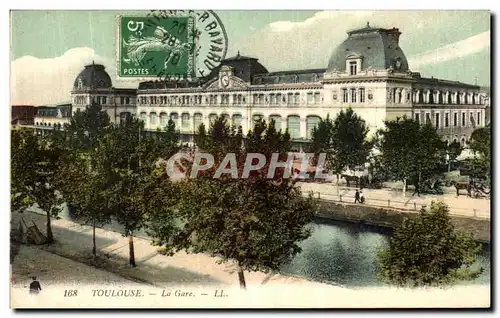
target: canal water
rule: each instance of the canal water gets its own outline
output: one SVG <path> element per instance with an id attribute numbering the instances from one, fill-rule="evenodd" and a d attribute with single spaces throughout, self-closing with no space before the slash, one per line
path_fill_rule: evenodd
<path id="1" fill-rule="evenodd" d="M 377 254 L 380 249 L 388 246 L 389 241 L 393 230 L 370 226 L 322 219 L 318 218 L 312 226 L 312 235 L 301 243 L 302 251 L 291 262 L 282 268 L 282 273 L 296 275 L 317 281 L 321 281 L 348 287 L 356 287 L 379 286 L 384 285 L 377 278 L 378 267 Z M 489 246 L 485 246 L 474 267 L 481 266 L 485 269 L 483 274 L 475 280 L 462 284 L 490 284 L 490 253 Z"/>
<path id="2" fill-rule="evenodd" d="M 379 250 L 387 246 L 392 233 L 392 229 L 359 224 L 335 221 L 321 218 L 316 218 L 314 223 L 310 225 L 312 232 L 311 236 L 301 243 L 302 252 L 295 257 L 290 263 L 282 267 L 281 272 L 314 280 L 352 288 L 384 285 L 377 278 L 378 266 L 377 255 Z M 482 266 L 484 270 L 483 274 L 475 280 L 470 282 L 465 282 L 461 284 L 490 284 L 490 245 L 485 245 L 482 252 L 474 266 Z M 122 231 L 123 227 L 115 221 L 103 227 L 109 230 Z M 74 216 L 65 208 L 60 216 L 65 219 L 74 220 Z M 146 238 L 146 233 L 142 230 L 135 234 Z"/>

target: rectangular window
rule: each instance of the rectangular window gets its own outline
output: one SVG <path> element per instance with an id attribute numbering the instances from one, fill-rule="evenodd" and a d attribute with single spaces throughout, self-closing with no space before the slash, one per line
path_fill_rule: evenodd
<path id="1" fill-rule="evenodd" d="M 420 114 L 419 113 L 415 113 L 415 121 L 420 124 Z"/>
<path id="2" fill-rule="evenodd" d="M 351 101 L 352 103 L 356 103 L 357 95 L 356 89 L 351 89 Z"/>
<path id="3" fill-rule="evenodd" d="M 430 113 L 426 113 L 426 124 L 430 124 L 431 122 Z"/>
<path id="4" fill-rule="evenodd" d="M 348 90 L 346 88 L 342 89 L 343 91 L 343 102 L 346 103 L 348 102 Z"/>
<path id="5" fill-rule="evenodd" d="M 301 94 L 297 93 L 295 95 L 294 103 L 295 105 L 299 105 L 300 103 L 300 95 Z"/>
<path id="6" fill-rule="evenodd" d="M 350 63 L 349 61 L 350 75 L 356 75 L 357 73 L 357 62 L 353 61 L 351 61 Z"/>
<path id="7" fill-rule="evenodd" d="M 293 104 L 293 93 L 288 93 L 287 98 L 288 96 L 287 103 L 289 104 Z"/>
<path id="8" fill-rule="evenodd" d="M 280 104 L 282 99 L 282 95 L 280 94 L 276 94 L 276 104 Z"/>
<path id="9" fill-rule="evenodd" d="M 264 104 L 265 103 L 265 99 L 264 94 L 260 94 L 259 97 L 259 102 L 260 104 Z"/>
<path id="10" fill-rule="evenodd" d="M 364 88 L 360 88 L 359 91 L 359 95 L 360 99 L 359 101 L 360 103 L 364 103 L 365 101 L 365 90 Z"/>
<path id="11" fill-rule="evenodd" d="M 453 121 L 453 126 L 456 127 L 458 126 L 458 113 L 455 112 L 454 114 Z"/>
<path id="12" fill-rule="evenodd" d="M 274 105 L 275 104 L 276 104 L 275 98 L 275 94 L 270 94 L 270 103 Z"/>
<path id="13" fill-rule="evenodd" d="M 480 126 L 481 124 L 481 113 L 479 112 L 477 112 L 477 125 Z"/>
<path id="14" fill-rule="evenodd" d="M 449 113 L 445 113 L 445 121 L 444 125 L 445 127 L 449 127 Z"/>
<path id="15" fill-rule="evenodd" d="M 311 93 L 307 93 L 307 104 L 312 104 L 313 102 L 313 93 L 309 92 Z"/>
<path id="16" fill-rule="evenodd" d="M 319 104 L 320 102 L 320 93 L 318 92 L 317 91 L 314 95 L 314 102 L 315 104 Z"/>
<path id="17" fill-rule="evenodd" d="M 435 113 L 435 126 L 436 128 L 440 128 L 440 115 L 439 113 Z"/>
<path id="18" fill-rule="evenodd" d="M 466 127 L 466 114 L 464 113 L 462 113 L 462 127 Z"/>

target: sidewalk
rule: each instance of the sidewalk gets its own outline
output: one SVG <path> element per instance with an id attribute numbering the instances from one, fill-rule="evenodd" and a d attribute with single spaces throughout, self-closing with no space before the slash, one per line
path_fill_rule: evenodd
<path id="1" fill-rule="evenodd" d="M 238 287 L 239 283 L 235 265 L 230 263 L 216 264 L 217 259 L 204 254 L 188 254 L 180 252 L 171 257 L 162 255 L 157 252 L 157 247 L 151 245 L 149 240 L 141 238 L 134 238 L 134 244 L 136 267 L 131 269 L 128 265 L 129 249 L 128 238 L 116 232 L 96 228 L 96 241 L 99 259 L 96 265 L 92 259 L 92 228 L 62 219 L 52 221 L 52 229 L 55 241 L 52 245 L 31 246 L 61 256 L 106 270 L 135 281 L 163 288 L 175 286 L 183 286 Z M 247 287 L 267 285 L 293 285 L 298 284 L 302 287 L 326 287 L 336 289 L 341 287 L 324 284 L 307 280 L 302 278 L 286 276 L 278 274 L 269 274 L 258 272 L 245 272 Z M 41 231 L 45 234 L 45 216 L 30 212 L 24 213 L 12 213 L 12 226 L 17 228 L 22 216 L 29 225 L 34 221 Z"/>
<path id="2" fill-rule="evenodd" d="M 365 189 L 361 190 L 366 200 L 365 205 L 381 207 L 388 207 L 405 210 L 419 210 L 423 206 L 429 206 L 432 201 L 442 201 L 448 205 L 450 209 L 450 214 L 462 216 L 490 219 L 490 205 L 491 203 L 489 199 L 475 198 L 471 198 L 466 196 L 463 191 L 459 197 L 454 194 L 412 196 L 412 192 L 407 192 L 404 198 L 401 191 L 392 191 L 389 189 Z M 338 191 L 335 184 L 329 183 L 306 183 L 300 182 L 296 185 L 300 186 L 304 194 L 313 191 L 314 196 L 327 200 L 347 202 L 352 203 L 354 199 L 356 188 L 352 187 L 339 186 Z"/>

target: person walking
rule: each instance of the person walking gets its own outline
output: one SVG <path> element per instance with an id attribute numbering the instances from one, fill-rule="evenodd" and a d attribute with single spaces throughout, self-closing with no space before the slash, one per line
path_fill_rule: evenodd
<path id="1" fill-rule="evenodd" d="M 354 204 L 355 203 L 360 203 L 360 193 L 358 189 L 356 189 L 355 196 Z"/>
<path id="2" fill-rule="evenodd" d="M 363 204 L 364 202 L 365 204 L 365 199 L 362 191 L 360 191 L 360 198 L 359 202 Z"/>
<path id="3" fill-rule="evenodd" d="M 37 281 L 35 276 L 32 277 L 33 280 L 30 285 L 30 294 L 40 294 L 38 293 L 42 290 L 41 287 L 40 283 Z"/>

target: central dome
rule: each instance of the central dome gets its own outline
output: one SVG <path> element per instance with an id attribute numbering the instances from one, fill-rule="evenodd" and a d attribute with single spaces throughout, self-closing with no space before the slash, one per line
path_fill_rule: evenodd
<path id="1" fill-rule="evenodd" d="M 399 37 L 402 33 L 396 28 L 389 29 L 377 28 L 373 28 L 368 25 L 364 28 L 347 32 L 348 38 L 341 43 L 334 51 L 329 60 L 328 67 L 328 72 L 336 71 L 341 72 L 346 72 L 347 59 L 361 59 L 361 71 L 369 69 L 382 70 L 386 70 L 392 67 L 395 70 L 405 72 L 409 70 L 408 62 L 404 53 L 399 46 Z"/>
<path id="2" fill-rule="evenodd" d="M 109 74 L 105 71 L 105 67 L 102 65 L 93 63 L 89 65 L 86 65 L 83 71 L 79 74 L 75 80 L 74 85 L 74 90 L 99 89 L 107 89 L 112 87 L 112 82 Z"/>

